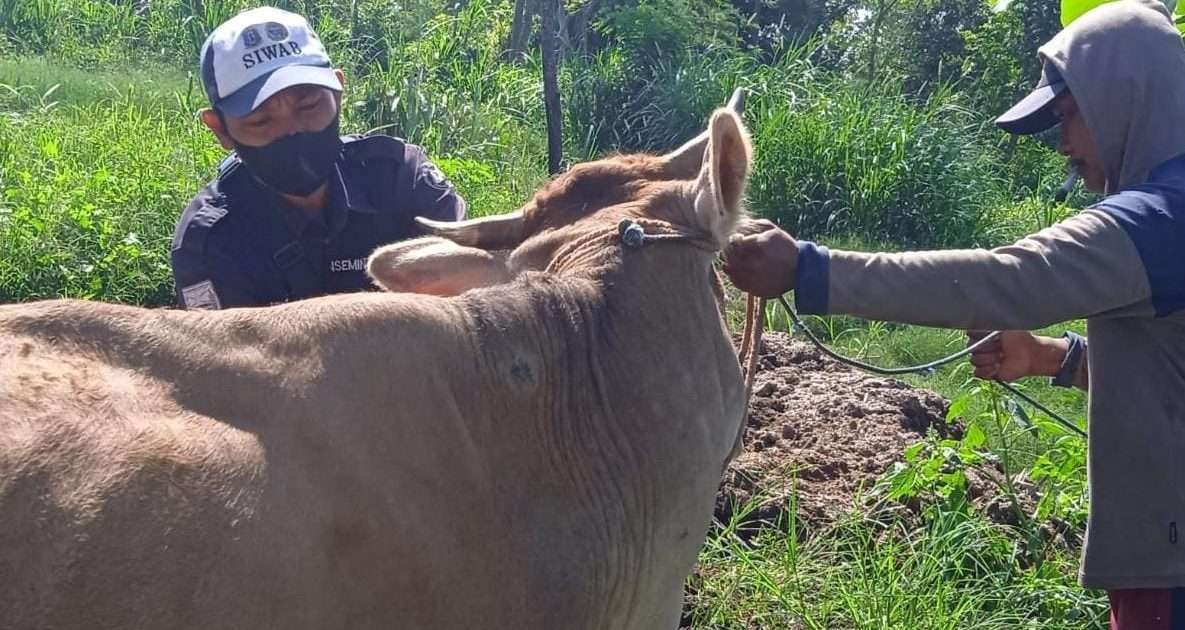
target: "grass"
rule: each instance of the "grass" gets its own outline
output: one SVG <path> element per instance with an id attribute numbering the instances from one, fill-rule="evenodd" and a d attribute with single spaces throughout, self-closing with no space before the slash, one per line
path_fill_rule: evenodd
<path id="1" fill-rule="evenodd" d="M 1014 553 L 1014 541 L 995 527 L 967 512 L 951 511 L 928 521 L 923 528 L 905 528 L 898 523 L 872 520 L 858 513 L 805 540 L 779 533 L 789 527 L 768 530 L 754 540 L 741 540 L 731 524 L 714 531 L 701 555 L 698 572 L 691 581 L 691 627 L 729 629 L 898 629 L 923 630 L 1105 628 L 1106 600 L 1077 586 L 1072 577 L 1077 558 L 1068 553 L 1056 553 L 1038 567 L 1026 566 Z"/>
<path id="2" fill-rule="evenodd" d="M 15 73 L 16 62 L 6 61 L 0 68 L 0 77 L 31 76 L 31 83 L 0 86 L 0 251 L 0 301 L 16 301 L 60 296 L 94 298 L 146 304 L 164 304 L 172 301 L 168 256 L 173 223 L 191 196 L 207 181 L 222 153 L 192 114 L 179 107 L 172 77 L 143 84 L 124 83 L 113 77 L 68 71 L 57 73 L 46 62 L 31 62 L 31 73 Z"/>
<path id="3" fill-rule="evenodd" d="M 0 105 L 9 110 L 21 110 L 46 107 L 55 103 L 66 105 L 86 105 L 115 98 L 124 98 L 140 104 L 178 105 L 179 99 L 185 100 L 184 105 L 195 107 L 198 100 L 203 98 L 200 86 L 192 82 L 188 73 L 162 66 L 132 66 L 103 70 L 78 68 L 38 57 L 21 57 L 17 58 L 0 58 L 0 83 L 9 88 L 0 88 Z M 19 96 L 12 93 L 15 88 L 20 92 Z"/>

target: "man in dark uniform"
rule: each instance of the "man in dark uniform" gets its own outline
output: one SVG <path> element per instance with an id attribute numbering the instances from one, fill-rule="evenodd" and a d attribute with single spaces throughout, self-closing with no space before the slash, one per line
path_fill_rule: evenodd
<path id="1" fill-rule="evenodd" d="M 377 246 L 418 235 L 413 220 L 416 215 L 446 221 L 464 219 L 466 204 L 420 148 L 390 136 L 340 137 L 338 131 L 344 75 L 332 67 L 322 44 L 303 16 L 266 6 L 241 13 L 215 29 L 201 49 L 201 75 L 212 107 L 200 113 L 204 122 L 232 154 L 220 166 L 218 176 L 193 199 L 178 222 L 172 248 L 172 264 L 180 306 L 187 308 L 223 308 L 261 305 L 372 288 L 365 272 L 365 259 Z"/>

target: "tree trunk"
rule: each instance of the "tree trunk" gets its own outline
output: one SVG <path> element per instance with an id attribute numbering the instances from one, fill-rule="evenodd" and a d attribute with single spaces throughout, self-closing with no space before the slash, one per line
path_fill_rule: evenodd
<path id="1" fill-rule="evenodd" d="M 536 2 L 532 0 L 515 0 L 512 25 L 508 40 L 504 49 L 504 55 L 511 59 L 518 59 L 525 55 L 530 35 L 533 18 L 537 11 Z"/>
<path id="2" fill-rule="evenodd" d="M 585 53 L 589 50 L 593 34 L 591 28 L 591 22 L 601 8 L 602 0 L 587 0 L 577 10 L 568 16 L 567 27 L 570 43 L 568 50 L 578 50 Z"/>
<path id="3" fill-rule="evenodd" d="M 542 11 L 541 45 L 542 51 L 544 87 L 544 99 L 548 136 L 548 151 L 549 173 L 554 175 L 560 172 L 562 160 L 562 114 L 558 80 L 558 69 L 560 61 L 559 36 L 559 3 L 563 0 L 543 0 Z"/>
<path id="4" fill-rule="evenodd" d="M 871 31 L 871 40 L 869 50 L 869 62 L 867 70 L 869 82 L 873 82 L 877 79 L 878 65 L 878 54 L 881 43 L 881 37 L 883 28 L 900 0 L 880 0 L 876 5 Z"/>

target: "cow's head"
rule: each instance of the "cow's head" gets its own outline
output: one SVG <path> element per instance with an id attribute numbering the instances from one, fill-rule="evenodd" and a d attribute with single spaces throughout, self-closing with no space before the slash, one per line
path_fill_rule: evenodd
<path id="1" fill-rule="evenodd" d="M 391 291 L 454 295 L 469 289 L 503 283 L 524 271 L 546 269 L 562 246 L 596 230 L 602 232 L 624 218 L 657 220 L 720 250 L 743 217 L 743 195 L 752 160 L 751 142 L 740 117 L 744 97 L 739 89 L 727 106 L 713 113 L 707 131 L 668 155 L 620 155 L 577 165 L 551 181 L 517 212 L 453 223 L 418 220 L 433 236 L 381 247 L 369 258 L 368 271 L 378 284 Z"/>

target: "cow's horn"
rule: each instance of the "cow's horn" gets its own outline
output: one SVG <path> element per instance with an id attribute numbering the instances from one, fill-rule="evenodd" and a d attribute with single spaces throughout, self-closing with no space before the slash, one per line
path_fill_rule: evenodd
<path id="1" fill-rule="evenodd" d="M 677 178 L 692 178 L 698 173 L 702 163 L 704 152 L 708 143 L 709 136 L 708 132 L 703 132 L 663 158 L 666 168 L 666 172 Z"/>
<path id="2" fill-rule="evenodd" d="M 738 114 L 744 114 L 746 96 L 746 91 L 742 88 L 736 88 L 727 104 L 727 108 Z"/>
<path id="3" fill-rule="evenodd" d="M 459 244 L 487 250 L 510 249 L 521 243 L 524 237 L 524 218 L 521 210 L 508 214 L 496 215 L 456 222 L 445 222 L 416 217 L 416 222 L 431 234 L 445 238 Z"/>

